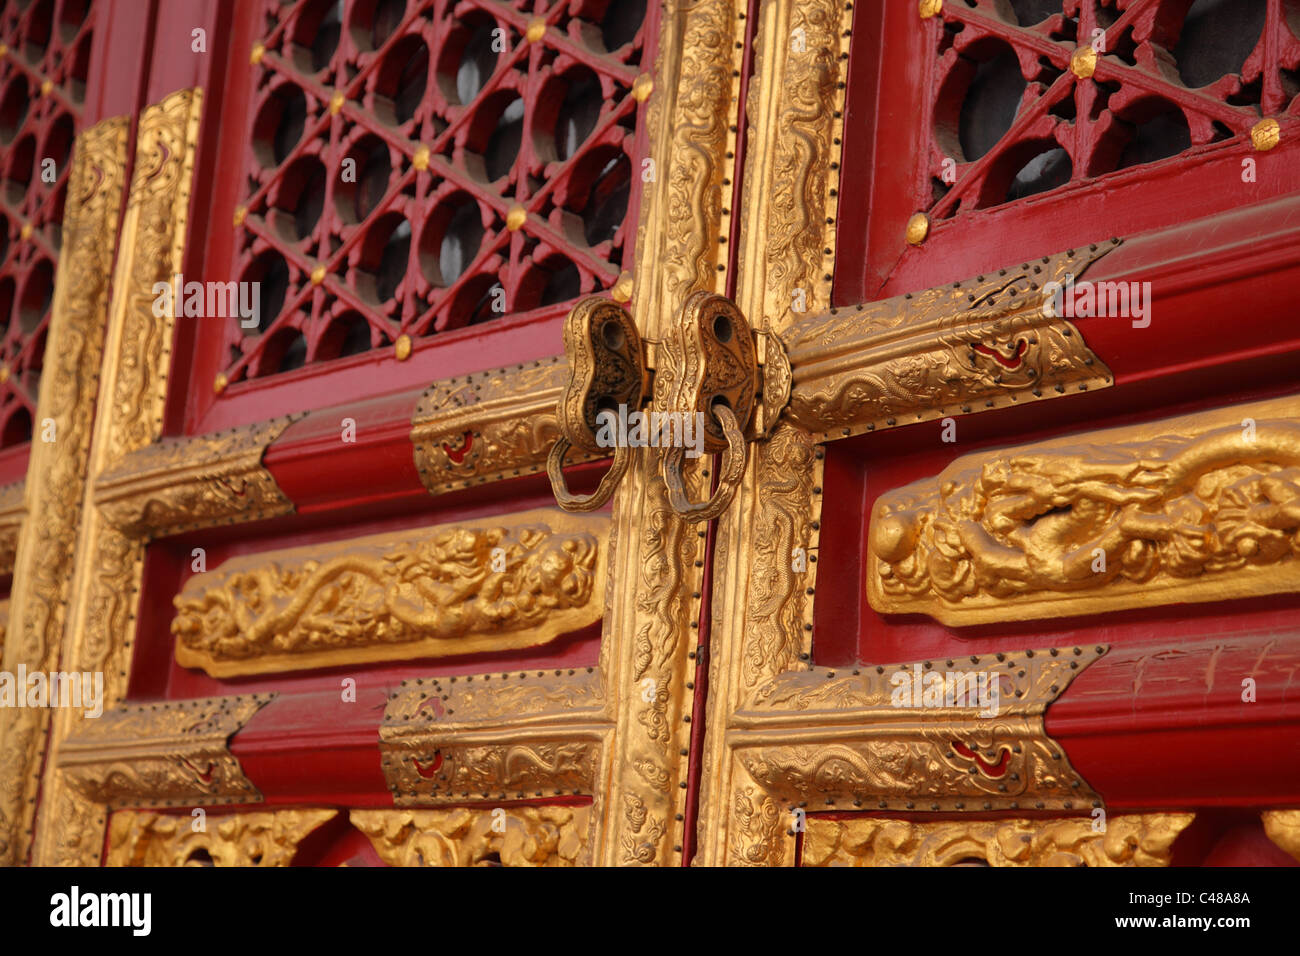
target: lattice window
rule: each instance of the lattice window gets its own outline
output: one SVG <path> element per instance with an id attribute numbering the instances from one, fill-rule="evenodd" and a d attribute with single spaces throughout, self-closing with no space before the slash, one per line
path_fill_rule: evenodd
<path id="1" fill-rule="evenodd" d="M 946 0 L 930 28 L 938 57 L 929 116 L 928 214 L 933 221 L 951 218 L 964 211 L 995 206 L 1126 168 L 1196 152 L 1241 134 L 1269 135 L 1257 126 L 1263 118 L 1300 114 L 1300 2 L 1285 0 Z"/>
<path id="2" fill-rule="evenodd" d="M 627 214 L 634 169 L 633 140 L 647 81 L 639 81 L 645 11 L 644 0 L 514 0 L 508 4 L 477 0 L 302 0 L 288 5 L 264 0 L 264 38 L 252 52 L 259 73 L 253 95 L 234 277 L 260 285 L 258 328 L 229 324 L 224 382 L 259 377 L 397 343 L 400 356 L 422 337 L 563 303 L 616 283 L 635 236 Z"/>
<path id="3" fill-rule="evenodd" d="M 31 438 L 61 238 L 61 225 L 72 150 L 81 119 L 91 46 L 91 0 L 39 0 L 28 3 L 5 2 L 0 11 L 0 197 L 0 449 L 21 445 Z"/>

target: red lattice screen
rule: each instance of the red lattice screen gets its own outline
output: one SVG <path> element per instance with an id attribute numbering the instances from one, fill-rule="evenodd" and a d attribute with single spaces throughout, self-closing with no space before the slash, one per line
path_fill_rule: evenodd
<path id="1" fill-rule="evenodd" d="M 947 2 L 931 30 L 939 53 L 931 104 L 928 177 L 935 198 L 927 207 L 932 220 L 948 219 L 962 211 L 999 205 L 1058 187 L 1175 156 L 1247 133 L 1264 117 L 1300 112 L 1300 42 L 1292 32 L 1300 6 L 1265 0 L 1223 0 L 1195 5 L 1188 0 L 1066 0 L 1016 0 L 1008 4 L 1017 23 L 999 17 L 992 2 Z"/>
<path id="2" fill-rule="evenodd" d="M 226 321 L 216 388 L 388 346 L 402 359 L 425 338 L 497 318 L 552 307 L 615 284 L 630 254 L 635 231 L 627 214 L 636 164 L 633 145 L 639 106 L 649 86 L 640 76 L 645 5 L 637 0 L 569 0 L 561 2 L 462 0 L 301 0 L 290 5 L 264 0 L 252 58 L 256 73 L 246 117 L 250 129 L 241 178 L 232 278 L 260 283 L 259 327 L 244 329 L 236 318 Z"/>
<path id="3" fill-rule="evenodd" d="M 836 278 L 836 300 L 846 302 L 911 291 L 1112 236 L 1131 236 L 1268 200 L 1296 189 L 1294 147 L 1300 124 L 1300 0 L 925 0 L 859 9 L 855 20 L 846 115 L 843 194 Z M 908 221 L 919 213 L 928 218 L 928 233 L 913 222 L 924 245 L 907 246 Z"/>
<path id="4" fill-rule="evenodd" d="M 23 445 L 31 439 L 60 246 L 62 217 L 74 138 L 80 126 L 91 47 L 91 0 L 39 0 L 29 3 L 7 2 L 0 10 L 0 216 L 0 450 Z"/>

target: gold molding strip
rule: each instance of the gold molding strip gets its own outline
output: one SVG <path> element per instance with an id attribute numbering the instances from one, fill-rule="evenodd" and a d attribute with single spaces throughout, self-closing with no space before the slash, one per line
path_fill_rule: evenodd
<path id="1" fill-rule="evenodd" d="M 435 495 L 484 483 L 542 472 L 551 446 L 560 435 L 555 412 L 568 375 L 567 363 L 562 355 L 518 366 L 475 373 L 464 377 L 436 382 L 424 391 L 413 415 L 411 434 L 415 463 L 424 486 Z M 592 457 L 575 450 L 570 461 L 588 460 Z"/>
<path id="2" fill-rule="evenodd" d="M 335 809 L 285 809 L 207 816 L 198 830 L 194 818 L 146 811 L 118 811 L 111 818 L 106 866 L 236 866 L 285 867 L 291 864 L 302 840 L 339 814 Z"/>
<path id="3" fill-rule="evenodd" d="M 1300 531 L 1300 396 L 1293 396 L 959 457 L 939 475 L 880 496 L 871 516 L 866 585 L 872 607 L 883 613 L 925 613 L 950 626 L 1084 614 L 1180 602 L 1206 602 L 1300 590 L 1300 564 L 1292 542 Z"/>
<path id="4" fill-rule="evenodd" d="M 1072 323 L 1051 316 L 1051 300 L 1043 288 L 1052 281 L 1064 283 L 1067 273 L 1078 277 L 1119 242 L 1072 250 L 961 282 L 812 316 L 792 326 L 784 336 L 793 370 L 793 387 L 786 419 L 826 441 L 937 418 L 971 413 L 1113 385 L 1113 376 Z"/>
<path id="5" fill-rule="evenodd" d="M 276 693 L 124 705 L 105 712 L 99 719 L 83 721 L 77 733 L 62 741 L 57 762 L 64 781 L 84 798 L 113 809 L 126 807 L 195 806 L 260 802 L 262 798 L 228 748 L 228 742 Z"/>
<path id="6" fill-rule="evenodd" d="M 833 806 L 900 811 L 1069 810 L 1101 805 L 1099 796 L 1072 768 L 1063 749 L 1046 734 L 1043 717 L 1047 707 L 1105 648 L 1074 647 L 848 669 L 816 669 L 784 672 L 756 691 L 750 701 L 732 715 L 726 741 L 749 776 L 769 794 L 789 805 L 825 809 Z"/>
<path id="7" fill-rule="evenodd" d="M 1031 866 L 1149 867 L 1170 865 L 1174 841 L 1195 817 L 1193 813 L 1150 813 L 1109 817 L 1102 831 L 1091 817 L 1058 819 L 1026 818 L 924 822 L 872 817 L 833 819 L 815 816 L 807 817 L 801 866 L 925 866 L 984 865 L 996 867 Z"/>
<path id="8" fill-rule="evenodd" d="M 94 397 L 83 388 L 86 381 L 99 380 L 101 397 L 95 413 L 89 465 L 91 483 L 127 455 L 160 440 L 174 318 L 152 314 L 153 286 L 181 271 L 202 101 L 201 90 L 185 89 L 171 94 L 140 112 L 130 193 L 122 223 L 120 250 L 114 271 L 103 364 L 69 390 L 86 402 L 89 417 Z M 124 699 L 135 631 L 135 598 L 140 586 L 145 543 L 112 527 L 92 499 L 81 518 L 77 550 L 61 658 L 64 669 L 104 673 L 105 706 L 112 707 Z M 61 743 L 80 730 L 85 720 L 80 710 L 65 708 L 57 712 L 43 781 L 33 861 L 40 865 L 95 865 L 100 861 L 107 822 L 105 808 L 88 800 L 70 786 L 61 769 Z M 98 244 L 113 246 L 101 236 Z M 50 340 L 55 354 L 63 352 Z"/>
<path id="9" fill-rule="evenodd" d="M 268 518 L 293 512 L 293 506 L 261 463 L 266 450 L 296 417 L 286 416 L 212 435 L 158 441 L 126 454 L 95 480 L 94 500 L 107 522 L 125 535 L 146 540 L 217 525 Z"/>
<path id="10" fill-rule="evenodd" d="M 515 649 L 539 645 L 601 620 L 610 522 L 605 515 L 572 515 L 557 509 L 538 509 L 472 523 L 443 525 L 244 556 L 189 579 L 174 600 L 177 612 L 172 622 L 177 663 L 220 677 Z"/>
<path id="11" fill-rule="evenodd" d="M 52 671 L 59 661 L 90 451 L 111 274 L 125 175 L 129 119 L 116 116 L 79 133 L 75 143 L 63 222 L 63 247 L 56 279 L 36 416 L 43 434 L 52 431 L 56 440 L 32 442 L 26 481 L 27 511 L 38 520 L 23 521 L 14 557 L 9 632 L 3 662 L 5 671 L 15 671 L 21 663 L 30 671 Z M 50 713 L 46 708 L 5 708 L 0 714 L 0 865 L 23 861 L 30 845 Z"/>
<path id="12" fill-rule="evenodd" d="M 810 655 L 820 521 L 823 451 L 809 431 L 793 425 L 788 405 L 768 441 L 754 443 L 738 497 L 745 505 L 722 516 L 715 539 L 708 708 L 704 739 L 704 765 L 699 798 L 697 864 L 790 865 L 794 860 L 794 841 L 784 839 L 785 813 L 735 759 L 728 736 L 732 712 L 761 685 Z M 780 334 L 788 349 L 792 325 L 831 306 L 848 44 L 855 5 L 835 0 L 762 0 L 755 23 L 753 68 L 746 107 L 750 143 L 746 152 L 735 302 L 757 331 Z"/>
<path id="13" fill-rule="evenodd" d="M 611 727 L 604 685 L 596 668 L 407 679 L 388 699 L 380 732 L 381 765 L 396 806 L 414 806 L 462 800 L 518 799 L 595 793 L 599 760 Z"/>
<path id="14" fill-rule="evenodd" d="M 455 867 L 492 865 L 534 867 L 565 867 L 589 864 L 589 840 L 592 823 L 590 806 L 514 807 L 502 808 L 461 808 L 430 810 L 350 810 L 350 822 L 368 837 L 382 860 L 390 866 L 422 866 Z"/>
<path id="15" fill-rule="evenodd" d="M 1300 809 L 1264 811 L 1261 815 L 1265 832 L 1272 842 L 1296 859 L 1300 861 Z"/>
<path id="16" fill-rule="evenodd" d="M 25 482 L 21 481 L 0 486 L 0 575 L 11 574 L 14 569 L 20 532 L 26 512 L 25 499 Z"/>
<path id="17" fill-rule="evenodd" d="M 614 720 L 611 743 L 602 752 L 593 812 L 598 822 L 593 861 L 599 865 L 677 865 L 685 844 L 686 782 L 693 710 L 706 532 L 674 514 L 656 459 L 638 455 L 615 491 L 611 581 L 601 654 Z M 644 340 L 660 341 L 692 292 L 725 292 L 736 150 L 739 137 L 739 94 L 748 21 L 744 0 L 704 0 L 664 11 L 654 70 L 654 89 L 647 103 L 649 157 L 658 173 L 642 195 L 630 311 Z M 688 467 L 683 477 L 690 501 L 708 497 L 707 457 Z"/>

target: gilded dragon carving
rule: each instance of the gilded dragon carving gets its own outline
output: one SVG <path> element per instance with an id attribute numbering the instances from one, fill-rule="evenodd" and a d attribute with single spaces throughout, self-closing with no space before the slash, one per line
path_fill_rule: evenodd
<path id="1" fill-rule="evenodd" d="M 487 524 L 439 526 L 416 534 L 402 532 L 349 540 L 338 545 L 262 553 L 226 562 L 221 568 L 191 578 L 175 600 L 177 614 L 172 623 L 178 663 L 221 676 L 534 646 L 599 620 L 605 561 L 600 543 L 608 518 L 570 516 L 553 508 L 517 514 Z"/>
<path id="2" fill-rule="evenodd" d="M 1180 418 L 959 458 L 939 476 L 881 496 L 871 518 L 867 588 L 873 606 L 884 612 L 923 612 L 950 624 L 1086 613 L 1180 601 L 1207 601 L 1292 590 L 1300 581 L 1300 401 L 1290 397 Z"/>

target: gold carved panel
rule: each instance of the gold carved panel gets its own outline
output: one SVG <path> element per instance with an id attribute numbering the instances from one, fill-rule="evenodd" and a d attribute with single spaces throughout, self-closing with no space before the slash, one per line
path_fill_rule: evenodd
<path id="1" fill-rule="evenodd" d="M 829 819 L 809 816 L 803 841 L 802 866 L 950 866 L 962 864 L 982 864 L 995 867 L 1038 866 L 1142 867 L 1170 865 L 1174 840 L 1194 820 L 1192 813 L 1154 813 L 1113 816 L 1103 823 L 1090 817 L 1060 819 L 1024 818 L 922 822 L 884 818 Z"/>
<path id="2" fill-rule="evenodd" d="M 609 518 L 573 515 L 554 509 L 540 509 L 472 524 L 444 525 L 416 532 L 406 531 L 241 557 L 190 579 L 175 600 L 177 614 L 172 623 L 178 663 L 221 677 L 318 667 L 513 649 L 538 645 L 598 621 L 602 615 Z"/>
<path id="3" fill-rule="evenodd" d="M 106 865 L 159 867 L 184 866 L 237 866 L 282 867 L 290 865 L 303 839 L 339 814 L 335 809 L 287 809 L 207 816 L 199 818 L 144 811 L 120 811 L 112 815 Z"/>
<path id="4" fill-rule="evenodd" d="M 1203 602 L 1296 591 L 1300 580 L 1300 395 L 964 456 L 937 476 L 882 495 L 872 513 L 866 588 L 873 608 L 883 613 L 925 613 L 949 625 L 1094 613 L 1177 602 Z"/>
<path id="5" fill-rule="evenodd" d="M 355 827 L 365 833 L 384 862 L 392 866 L 431 866 L 446 867 L 479 866 L 565 867 L 589 864 L 588 854 L 591 817 L 590 806 L 467 808 L 412 810 L 352 810 L 349 818 Z"/>

